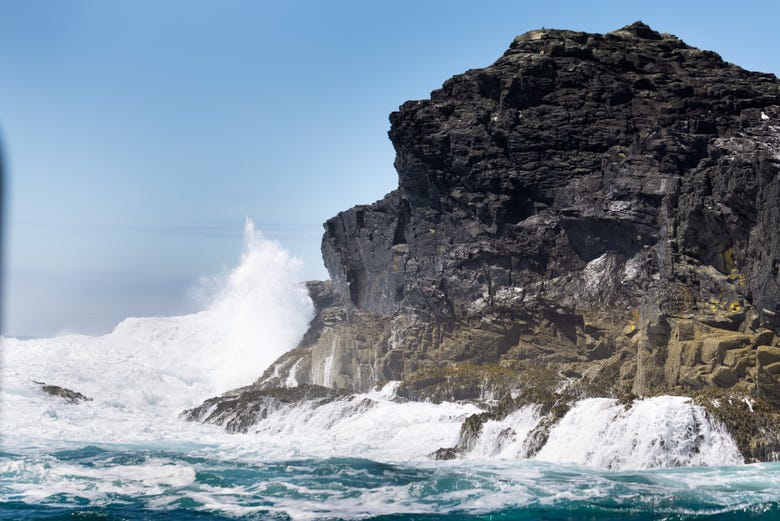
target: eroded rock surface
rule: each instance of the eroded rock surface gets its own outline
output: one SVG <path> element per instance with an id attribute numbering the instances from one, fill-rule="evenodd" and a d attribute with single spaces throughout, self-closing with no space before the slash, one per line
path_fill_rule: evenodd
<path id="1" fill-rule="evenodd" d="M 452 77 L 427 100 L 405 102 L 390 118 L 400 186 L 379 201 L 344 211 L 325 223 L 322 251 L 332 282 L 308 284 L 318 313 L 300 346 L 278 360 L 257 382 L 257 388 L 311 384 L 360 392 L 386 380 L 404 380 L 399 391 L 413 399 L 503 399 L 533 366 L 551 371 L 556 382 L 574 378 L 588 395 L 630 398 L 664 393 L 698 395 L 711 388 L 760 401 L 767 418 L 776 416 L 780 399 L 780 82 L 774 75 L 750 72 L 638 22 L 606 35 L 544 29 L 520 35 L 494 64 Z"/>
<path id="2" fill-rule="evenodd" d="M 245 433 L 262 420 L 270 415 L 287 407 L 298 406 L 307 403 L 313 407 L 318 407 L 344 397 L 349 393 L 333 389 L 310 385 L 302 385 L 289 388 L 274 387 L 261 389 L 257 387 L 240 388 L 210 399 L 197 407 L 183 411 L 181 415 L 186 421 L 197 421 L 224 426 L 228 432 Z"/>
<path id="3" fill-rule="evenodd" d="M 608 378 L 617 391 L 642 395 L 672 388 L 731 387 L 742 379 L 760 380 L 770 399 L 778 369 L 755 358 L 758 345 L 776 346 L 780 293 L 780 176 L 780 83 L 774 75 L 749 72 L 639 23 L 605 35 L 553 30 L 533 31 L 518 37 L 495 64 L 453 77 L 428 100 L 408 102 L 391 115 L 390 137 L 396 149 L 399 188 L 376 203 L 344 211 L 326 223 L 322 252 L 334 286 L 319 286 L 329 295 L 299 353 L 289 355 L 286 361 L 301 360 L 295 380 L 362 391 L 379 382 L 456 362 L 510 366 L 522 361 L 559 364 L 572 373 Z"/>

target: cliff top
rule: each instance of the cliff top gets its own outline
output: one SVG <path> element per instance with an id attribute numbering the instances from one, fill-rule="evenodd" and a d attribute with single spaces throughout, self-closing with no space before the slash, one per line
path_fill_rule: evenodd
<path id="1" fill-rule="evenodd" d="M 778 240 L 770 233 L 761 249 L 749 237 L 769 234 L 775 210 L 762 206 L 772 173 L 754 166 L 765 157 L 774 165 L 780 116 L 780 83 L 774 75 L 748 71 L 722 60 L 716 53 L 691 47 L 673 35 L 659 33 L 639 21 L 607 34 L 545 29 L 531 31 L 515 38 L 506 52 L 490 66 L 469 70 L 448 80 L 426 100 L 408 101 L 389 117 L 400 187 L 381 201 L 342 213 L 327 222 L 322 252 L 336 289 L 354 308 L 390 313 L 407 306 L 460 318 L 496 304 L 498 296 L 583 272 L 591 261 L 614 254 L 619 266 L 641 265 L 640 275 L 605 296 L 541 292 L 566 308 L 623 306 L 643 300 L 649 290 L 666 280 L 678 282 L 682 267 L 699 263 L 727 276 L 741 272 L 746 286 L 731 293 L 731 302 L 747 300 L 774 314 L 780 294 L 772 265 Z M 723 293 L 714 282 L 695 282 L 677 308 L 707 305 L 697 300 L 705 295 Z M 755 259 L 763 258 L 771 267 L 762 269 Z"/>

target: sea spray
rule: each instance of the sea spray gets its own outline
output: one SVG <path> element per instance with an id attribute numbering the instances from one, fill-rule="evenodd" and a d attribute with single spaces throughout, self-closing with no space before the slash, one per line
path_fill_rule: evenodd
<path id="1" fill-rule="evenodd" d="M 249 433 L 267 450 L 272 447 L 290 451 L 280 454 L 320 457 L 343 456 L 365 456 L 384 461 L 428 460 L 443 447 L 448 454 L 472 461 L 532 459 L 615 470 L 628 470 L 690 466 L 738 465 L 744 463 L 734 441 L 718 421 L 708 416 L 705 410 L 685 397 L 665 396 L 636 400 L 628 407 L 614 399 L 596 398 L 579 400 L 557 423 L 545 424 L 541 406 L 532 404 L 521 407 L 500 420 L 485 420 L 468 444 L 459 443 L 461 427 L 469 416 L 485 412 L 474 404 L 446 402 L 437 403 L 400 401 L 393 394 L 399 382 L 392 382 L 381 389 L 366 393 L 350 394 L 315 386 L 305 386 L 294 389 L 247 389 L 210 400 L 184 414 L 190 421 L 213 423 L 233 432 Z M 536 447 L 533 434 L 538 427 L 549 429 L 549 436 Z"/>
<path id="2" fill-rule="evenodd" d="M 302 265 L 300 260 L 290 255 L 279 243 L 265 238 L 254 226 L 252 220 L 247 220 L 245 227 L 246 248 L 240 263 L 230 274 L 208 309 L 194 321 L 207 323 L 197 325 L 215 335 L 215 343 L 202 360 L 201 372 L 209 373 L 216 386 L 223 390 L 251 383 L 279 356 L 295 346 L 305 332 L 314 313 L 314 308 L 305 286 L 298 281 Z"/>
<path id="3" fill-rule="evenodd" d="M 624 516 L 685 519 L 687 514 L 723 514 L 732 519 L 753 519 L 764 513 L 777 514 L 780 463 L 734 467 L 608 471 L 569 464 L 511 458 L 513 444 L 499 444 L 503 449 L 448 462 L 433 461 L 425 454 L 435 446 L 454 442 L 462 418 L 478 410 L 474 405 L 403 402 L 393 396 L 394 383 L 381 390 L 350 396 L 320 405 L 310 402 L 279 410 L 258 421 L 250 434 L 229 435 L 213 426 L 179 423 L 178 430 L 167 433 L 190 442 L 171 448 L 152 438 L 137 447 L 107 445 L 100 441 L 71 450 L 25 451 L 0 457 L 0 511 L 12 518 L 16 509 L 28 509 L 41 514 L 55 508 L 116 512 L 119 507 L 123 518 L 149 518 L 147 510 L 168 510 L 167 519 L 191 519 L 178 509 L 185 504 L 188 510 L 263 519 L 286 515 L 293 519 L 354 518 L 393 514 L 413 516 L 424 514 L 452 515 L 454 519 L 491 513 L 511 519 L 564 518 L 614 519 Z M 581 434 L 590 443 L 582 424 L 588 413 L 624 406 L 611 400 L 584 400 L 581 413 L 570 418 L 571 438 Z M 638 400 L 635 415 L 651 419 L 660 412 L 676 416 L 691 405 L 665 396 L 648 400 L 656 412 L 648 412 Z M 517 433 L 536 418 L 531 407 L 506 418 Z M 605 444 L 618 446 L 627 440 L 603 438 Z M 82 407 L 62 404 L 56 410 Z M 176 428 L 171 423 L 156 428 Z"/>
<path id="4" fill-rule="evenodd" d="M 628 408 L 614 399 L 594 398 L 579 401 L 552 429 L 547 442 L 536 457 L 541 460 L 572 463 L 606 469 L 635 469 L 667 467 L 733 465 L 744 463 L 734 441 L 719 423 L 708 418 L 704 410 L 685 397 L 671 396 L 660 396 L 636 401 Z"/>
<path id="5" fill-rule="evenodd" d="M 445 402 L 440 404 L 397 401 L 391 391 L 399 382 L 391 382 L 383 388 L 323 403 L 319 400 L 312 400 L 280 408 L 259 421 L 251 430 L 257 440 L 270 446 L 279 445 L 278 439 L 284 439 L 290 454 L 324 457 L 368 457 L 382 461 L 413 461 L 430 460 L 429 455 L 440 447 L 452 445 L 456 442 L 461 424 L 470 415 L 481 411 L 474 404 Z"/>
<path id="6" fill-rule="evenodd" d="M 145 439 L 156 436 L 163 437 L 182 409 L 194 405 L 211 396 L 251 382 L 279 355 L 295 346 L 304 333 L 313 314 L 313 306 L 304 286 L 297 280 L 301 263 L 275 242 L 264 238 L 248 220 L 245 227 L 245 250 L 237 267 L 226 277 L 207 308 L 198 313 L 176 317 L 128 318 L 107 335 L 95 337 L 76 335 L 34 340 L 2 339 L 2 399 L 0 412 L 4 434 L 13 432 L 16 436 L 6 442 L 24 442 L 24 438 L 112 440 Z M 62 386 L 83 393 L 95 400 L 77 408 L 65 407 L 50 398 L 44 399 L 36 381 Z"/>
<path id="7" fill-rule="evenodd" d="M 524 459 L 528 457 L 527 437 L 538 424 L 541 419 L 538 405 L 527 405 L 511 413 L 501 420 L 488 420 L 482 425 L 480 433 L 472 447 L 464 456 L 468 459 L 483 459 L 487 458 L 506 459 Z"/>
<path id="8" fill-rule="evenodd" d="M 86 440 L 69 451 L 38 445 L 0 456 L 0 511 L 11 519 L 20 509 L 44 515 L 55 509 L 116 513 L 127 519 L 151 519 L 148 510 L 169 511 L 165 519 L 188 519 L 186 511 L 262 519 L 288 516 L 293 519 L 362 518 L 384 514 L 408 515 L 437 514 L 448 520 L 491 513 L 511 519 L 562 518 L 616 519 L 625 515 L 654 520 L 660 515 L 684 520 L 689 513 L 724 514 L 733 519 L 754 519 L 762 513 L 777 514 L 780 464 L 727 467 L 614 472 L 561 463 L 511 458 L 511 443 L 500 450 L 450 462 L 432 461 L 426 454 L 434 448 L 453 444 L 463 418 L 479 410 L 473 405 L 449 403 L 438 404 L 398 401 L 390 388 L 348 397 L 320 405 L 313 402 L 281 409 L 260 420 L 248 434 L 229 435 L 216 426 L 155 421 L 145 441 L 134 446 L 109 444 L 104 432 L 91 432 L 84 423 L 80 432 Z M 528 408 L 508 417 L 517 433 L 535 417 Z M 70 405 L 54 402 L 53 411 L 82 410 L 82 405 Z M 623 406 L 609 400 L 597 405 L 607 408 Z M 676 414 L 676 407 L 689 405 L 674 402 L 666 412 Z M 588 434 L 578 429 L 568 435 Z M 570 422 L 576 430 L 582 422 Z"/>

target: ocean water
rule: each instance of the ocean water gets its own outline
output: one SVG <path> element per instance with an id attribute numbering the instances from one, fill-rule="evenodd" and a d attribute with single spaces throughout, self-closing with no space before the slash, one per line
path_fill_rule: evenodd
<path id="1" fill-rule="evenodd" d="M 435 449 L 455 445 L 462 420 L 480 409 L 470 404 L 403 403 L 394 399 L 395 384 L 320 406 L 310 403 L 275 411 L 246 434 L 229 435 L 219 426 L 183 422 L 178 413 L 226 390 L 249 383 L 280 354 L 298 343 L 314 311 L 304 289 L 297 283 L 296 262 L 277 244 L 265 240 L 248 224 L 246 251 L 238 267 L 222 282 L 202 312 L 184 317 L 129 318 L 108 335 L 92 337 L 74 335 L 32 340 L 3 339 L 0 402 L 0 518 L 29 520 L 372 519 L 402 520 L 477 519 L 780 519 L 780 463 L 745 465 L 728 434 L 685 398 L 667 396 L 637 401 L 630 410 L 608 399 L 583 399 L 554 427 L 544 448 L 529 460 L 525 437 L 541 419 L 535 406 L 520 409 L 502 421 L 488 421 L 471 451 L 456 461 L 433 461 L 429 456 Z M 65 387 L 89 396 L 93 400 L 75 404 L 45 395 L 35 380 Z"/>

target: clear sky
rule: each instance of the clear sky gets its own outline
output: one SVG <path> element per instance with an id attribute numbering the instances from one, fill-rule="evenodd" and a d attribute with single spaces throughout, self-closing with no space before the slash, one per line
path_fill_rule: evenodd
<path id="1" fill-rule="evenodd" d="M 245 217 L 305 261 L 305 278 L 327 278 L 318 250 L 323 221 L 341 210 L 378 199 L 396 186 L 392 147 L 387 138 L 388 114 L 406 100 L 425 98 L 446 79 L 469 68 L 485 67 L 500 56 L 516 34 L 542 27 L 607 32 L 641 19 L 659 31 L 674 33 L 692 45 L 714 51 L 745 68 L 780 74 L 779 39 L 780 1 L 463 1 L 449 0 L 335 1 L 178 1 L 0 0 L 0 121 L 7 174 L 4 313 L 6 334 L 40 336 L 66 331 L 105 333 L 126 316 L 181 314 L 199 307 L 191 293 L 199 278 L 224 272 L 237 262 Z"/>

